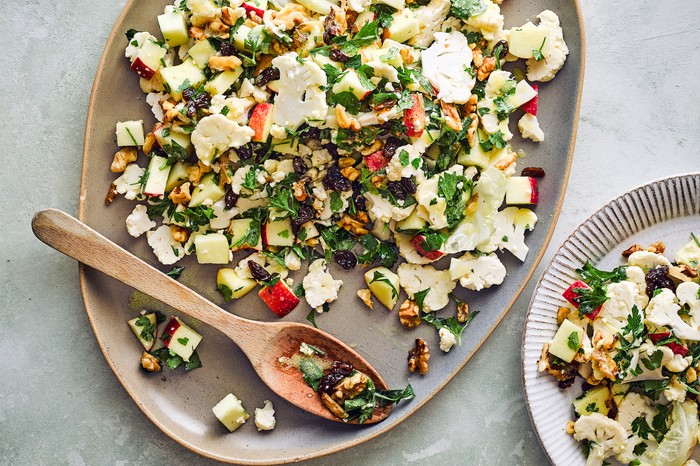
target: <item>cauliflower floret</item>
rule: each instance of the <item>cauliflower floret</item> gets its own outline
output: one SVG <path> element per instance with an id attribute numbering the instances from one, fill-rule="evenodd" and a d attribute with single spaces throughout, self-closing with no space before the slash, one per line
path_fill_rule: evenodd
<path id="1" fill-rule="evenodd" d="M 326 93 L 322 90 L 327 84 L 327 77 L 321 68 L 311 60 L 299 61 L 296 52 L 291 52 L 277 57 L 272 60 L 272 66 L 279 68 L 281 86 L 275 100 L 273 112 L 273 122 L 278 125 L 287 129 L 295 130 L 303 123 L 308 121 L 313 125 L 324 122 L 329 109 L 326 103 Z"/>
<path id="2" fill-rule="evenodd" d="M 409 264 L 428 264 L 439 259 L 430 259 L 420 254 L 415 248 L 411 241 L 411 237 L 400 233 L 395 233 L 394 238 L 400 254 Z"/>
<path id="3" fill-rule="evenodd" d="M 684 264 L 694 268 L 697 268 L 700 263 L 700 247 L 695 240 L 692 240 L 689 242 L 676 252 L 674 257 L 674 261 L 679 264 Z"/>
<path id="4" fill-rule="evenodd" d="M 215 216 L 210 219 L 210 227 L 214 230 L 219 230 L 227 228 L 230 224 L 231 219 L 238 214 L 238 209 L 234 207 L 230 209 L 226 209 L 226 204 L 224 199 L 221 199 L 213 204 L 211 207 Z"/>
<path id="5" fill-rule="evenodd" d="M 513 135 L 509 128 L 509 117 L 499 121 L 495 102 L 490 98 L 484 98 L 477 103 L 477 107 L 483 115 L 480 118 L 483 129 L 490 134 L 494 134 L 500 131 L 504 141 L 508 141 L 512 139 Z"/>
<path id="6" fill-rule="evenodd" d="M 675 375 L 671 380 L 668 386 L 664 389 L 663 394 L 666 399 L 671 402 L 676 402 L 681 403 L 685 401 L 687 392 L 685 384 L 679 381 Z"/>
<path id="7" fill-rule="evenodd" d="M 147 213 L 147 206 L 139 204 L 135 207 L 130 215 L 126 219 L 126 227 L 129 234 L 134 237 L 138 237 L 155 227 L 156 223 L 150 220 Z"/>
<path id="8" fill-rule="evenodd" d="M 574 424 L 574 433 L 573 435 L 576 440 L 590 440 L 590 449 L 585 466 L 601 465 L 605 458 L 622 453 L 626 449 L 627 432 L 620 423 L 601 414 L 594 412 L 589 415 L 580 417 Z"/>
<path id="9" fill-rule="evenodd" d="M 477 15 L 471 16 L 465 21 L 468 28 L 481 32 L 484 37 L 487 41 L 497 41 L 502 39 L 506 36 L 503 30 L 504 22 L 504 17 L 500 13 L 500 9 L 499 5 L 494 3 L 489 0 L 482 0 L 482 4 L 487 4 L 486 10 L 482 13 Z"/>
<path id="10" fill-rule="evenodd" d="M 536 116 L 529 113 L 525 113 L 518 122 L 518 127 L 520 131 L 523 138 L 528 138 L 535 142 L 542 142 L 544 139 L 544 133 L 540 128 L 538 120 Z"/>
<path id="11" fill-rule="evenodd" d="M 651 404 L 648 398 L 637 393 L 631 392 L 623 397 L 618 407 L 618 412 L 616 419 L 627 432 L 626 448 L 616 456 L 617 461 L 626 464 L 631 462 L 638 456 L 634 454 L 634 447 L 643 440 L 638 435 L 633 432 L 632 424 L 637 418 L 642 417 L 646 420 L 648 425 L 652 425 L 653 419 L 656 414 L 656 410 Z M 649 435 L 649 438 L 643 441 L 656 443 L 653 437 Z"/>
<path id="12" fill-rule="evenodd" d="M 414 11 L 420 23 L 420 33 L 412 38 L 411 37 L 410 44 L 423 47 L 428 47 L 434 40 L 435 33 L 441 30 L 441 25 L 445 20 L 450 11 L 451 4 L 449 0 L 433 0 L 423 7 L 415 9 Z"/>
<path id="13" fill-rule="evenodd" d="M 425 309 L 432 311 L 436 311 L 446 306 L 449 302 L 449 293 L 456 287 L 456 282 L 452 281 L 449 271 L 440 271 L 429 265 L 424 266 L 405 263 L 402 263 L 398 268 L 397 272 L 401 286 L 410 297 L 426 289 L 430 290 L 425 297 L 423 302 Z"/>
<path id="14" fill-rule="evenodd" d="M 538 61 L 534 57 L 527 60 L 527 79 L 531 81 L 537 81 L 544 82 L 552 80 L 556 74 L 563 66 L 569 51 L 563 37 L 563 32 L 560 26 L 558 15 L 548 9 L 537 15 L 540 20 L 539 27 L 544 27 L 548 28 L 549 32 L 542 48 L 543 59 Z"/>
<path id="15" fill-rule="evenodd" d="M 151 107 L 151 111 L 158 121 L 163 121 L 164 113 L 161 103 L 165 100 L 167 100 L 166 94 L 159 92 L 149 92 L 146 97 L 146 101 Z"/>
<path id="16" fill-rule="evenodd" d="M 657 266 L 666 266 L 670 267 L 671 265 L 670 261 L 663 255 L 647 251 L 637 251 L 628 256 L 628 265 L 639 267 L 646 270 L 655 268 Z"/>
<path id="17" fill-rule="evenodd" d="M 236 273 L 239 277 L 252 279 L 253 277 L 248 265 L 248 261 L 253 261 L 264 268 L 270 275 L 277 274 L 284 280 L 288 275 L 288 269 L 283 266 L 273 259 L 265 255 L 261 252 L 255 252 L 240 261 L 234 269 Z"/>
<path id="18" fill-rule="evenodd" d="M 690 325 L 696 329 L 700 324 L 700 285 L 693 282 L 685 282 L 679 284 L 676 289 L 676 294 L 680 305 L 685 306 L 687 305 L 689 309 Z"/>
<path id="19" fill-rule="evenodd" d="M 246 78 L 242 81 L 238 96 L 241 98 L 252 98 L 255 102 L 259 103 L 268 102 L 270 95 L 267 91 L 255 86 L 250 79 Z"/>
<path id="20" fill-rule="evenodd" d="M 139 50 L 147 40 L 151 39 L 155 42 L 158 40 L 148 32 L 136 32 L 125 49 L 125 57 L 131 61 L 133 61 L 137 55 Z"/>
<path id="21" fill-rule="evenodd" d="M 462 287 L 473 290 L 478 291 L 482 289 L 501 284 L 506 276 L 506 268 L 494 253 L 480 256 L 474 256 L 468 252 L 459 259 L 455 258 L 451 259 L 449 271 L 452 280 L 459 280 Z"/>
<path id="22" fill-rule="evenodd" d="M 258 431 L 268 431 L 273 429 L 276 425 L 275 412 L 272 402 L 268 400 L 264 400 L 264 408 L 256 408 L 255 411 L 255 421 L 254 421 Z"/>
<path id="23" fill-rule="evenodd" d="M 208 165 L 222 153 L 232 147 L 237 148 L 250 142 L 256 131 L 247 126 L 242 126 L 221 114 L 214 114 L 202 118 L 197 125 L 191 136 L 191 140 L 195 148 L 197 156 L 204 165 Z"/>
<path id="24" fill-rule="evenodd" d="M 284 261 L 285 265 L 288 269 L 293 271 L 301 269 L 301 261 L 297 253 L 290 249 L 285 255 Z"/>
<path id="25" fill-rule="evenodd" d="M 448 330 L 444 328 L 440 328 L 438 332 L 440 338 L 440 342 L 439 347 L 444 352 L 448 352 L 457 342 L 456 338 L 454 334 Z"/>
<path id="26" fill-rule="evenodd" d="M 225 115 L 228 119 L 232 120 L 241 125 L 247 124 L 249 111 L 255 103 L 254 99 L 246 98 L 241 98 L 233 96 L 229 97 L 220 94 L 212 97 L 209 111 L 213 114 L 221 113 L 225 106 L 229 112 Z"/>
<path id="27" fill-rule="evenodd" d="M 408 178 L 412 176 L 416 176 L 416 181 L 419 185 L 425 178 L 423 171 L 421 168 L 422 162 L 421 152 L 413 145 L 409 144 L 397 148 L 386 168 L 387 178 L 390 181 L 399 181 L 403 178 Z"/>
<path id="28" fill-rule="evenodd" d="M 514 207 L 509 207 L 493 215 L 494 232 L 487 244 L 479 245 L 479 249 L 485 252 L 491 252 L 497 249 L 501 250 L 505 249 L 509 251 L 519 259 L 524 262 L 529 249 L 524 241 L 524 235 L 526 230 L 531 231 L 534 227 L 537 221 L 537 217 L 531 210 Z"/>
<path id="29" fill-rule="evenodd" d="M 338 292 L 343 283 L 342 280 L 334 280 L 327 269 L 327 265 L 324 259 L 317 259 L 309 265 L 309 272 L 304 278 L 302 284 L 305 291 L 305 297 L 309 306 L 315 309 L 319 313 L 323 312 L 323 304 L 335 301 L 338 297 Z"/>
<path id="30" fill-rule="evenodd" d="M 114 182 L 116 192 L 123 195 L 126 199 L 131 200 L 136 199 L 142 195 L 140 180 L 143 176 L 145 172 L 144 168 L 140 167 L 135 163 L 130 163 L 126 168 L 122 174 Z"/>
<path id="31" fill-rule="evenodd" d="M 464 35 L 457 31 L 449 33 L 435 32 L 435 42 L 427 49 L 422 52 L 423 74 L 438 91 L 437 98 L 449 103 L 463 104 L 468 101 L 476 79 L 467 72 L 472 62 L 472 52 Z"/>
<path id="32" fill-rule="evenodd" d="M 185 256 L 185 250 L 182 245 L 182 244 L 174 240 L 171 233 L 170 227 L 166 225 L 162 225 L 157 229 L 146 233 L 149 245 L 160 262 L 165 265 L 172 265 Z"/>
<path id="33" fill-rule="evenodd" d="M 367 191 L 363 196 L 369 201 L 368 212 L 371 219 L 375 221 L 381 221 L 388 224 L 391 220 L 399 221 L 405 219 L 412 213 L 415 208 L 415 204 L 405 207 L 395 206 L 388 200 L 384 198 L 379 194 L 374 194 Z"/>
<path id="34" fill-rule="evenodd" d="M 678 313 L 680 307 L 677 303 L 675 294 L 670 290 L 664 288 L 651 299 L 645 311 L 646 317 L 646 323 L 660 328 L 667 327 L 672 328 L 674 335 L 679 338 L 696 341 L 700 341 L 700 332 L 697 328 L 692 327 L 683 320 Z"/>
<path id="35" fill-rule="evenodd" d="M 221 9 L 216 7 L 216 5 L 210 0 L 187 0 L 186 5 L 189 10 L 192 14 L 190 20 L 193 26 L 200 27 L 205 25 L 213 20 L 221 14 Z"/>
<path id="36" fill-rule="evenodd" d="M 384 62 L 379 59 L 375 59 L 366 63 L 366 65 L 372 68 L 374 76 L 379 78 L 383 78 L 390 82 L 399 83 L 398 71 L 392 66 Z"/>

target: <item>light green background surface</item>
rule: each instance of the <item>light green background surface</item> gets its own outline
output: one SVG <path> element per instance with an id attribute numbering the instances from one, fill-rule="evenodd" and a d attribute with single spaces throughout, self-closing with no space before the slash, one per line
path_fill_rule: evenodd
<path id="1" fill-rule="evenodd" d="M 52 206 L 76 215 L 85 115 L 94 74 L 106 39 L 122 7 L 123 0 L 75 0 L 39 1 L 1 0 L 0 23 L 5 51 L 0 59 L 0 88 L 6 116 L 0 138 L 0 205 L 4 217 L 0 227 L 0 345 L 0 465 L 65 464 L 69 465 L 132 464 L 213 464 L 173 442 L 149 422 L 125 392 L 103 359 L 82 308 L 76 263 L 43 245 L 31 234 L 30 221 L 35 211 Z M 622 3 L 599 0 L 581 1 L 587 33 L 586 76 L 575 157 L 563 209 L 549 249 L 521 298 L 486 344 L 446 388 L 413 417 L 384 436 L 353 449 L 307 464 L 496 464 L 539 465 L 548 462 L 533 431 L 522 394 L 520 348 L 526 310 L 535 283 L 547 261 L 570 231 L 603 203 L 637 185 L 663 176 L 700 170 L 700 88 L 700 2 L 642 0 Z"/>

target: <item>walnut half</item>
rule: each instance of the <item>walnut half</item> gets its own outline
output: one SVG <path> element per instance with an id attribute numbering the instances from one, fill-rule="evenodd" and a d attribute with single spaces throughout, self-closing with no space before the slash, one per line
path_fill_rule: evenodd
<path id="1" fill-rule="evenodd" d="M 410 372 L 415 372 L 417 368 L 419 372 L 422 375 L 426 374 L 428 370 L 428 361 L 430 357 L 429 350 L 424 340 L 418 337 L 415 341 L 415 348 L 409 351 L 408 360 L 408 368 Z"/>
<path id="2" fill-rule="evenodd" d="M 406 328 L 415 328 L 421 323 L 421 319 L 419 315 L 419 308 L 416 302 L 407 298 L 400 307 L 398 312 L 400 321 L 402 325 Z"/>
<path id="3" fill-rule="evenodd" d="M 151 372 L 157 372 L 161 370 L 160 362 L 156 357 L 152 355 L 145 351 L 142 356 L 141 364 L 144 370 Z"/>

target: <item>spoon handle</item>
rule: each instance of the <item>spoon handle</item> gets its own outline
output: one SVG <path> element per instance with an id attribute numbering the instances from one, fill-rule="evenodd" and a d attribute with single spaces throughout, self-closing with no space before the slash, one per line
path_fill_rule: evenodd
<path id="1" fill-rule="evenodd" d="M 200 295 L 146 263 L 85 224 L 64 212 L 54 209 L 47 209 L 36 213 L 32 221 L 32 228 L 36 236 L 43 242 L 62 253 L 79 261 L 155 298 L 160 301 L 196 319 L 216 328 L 224 330 L 231 338 L 236 339 L 236 330 L 249 333 L 248 325 L 253 323 L 227 312 Z"/>

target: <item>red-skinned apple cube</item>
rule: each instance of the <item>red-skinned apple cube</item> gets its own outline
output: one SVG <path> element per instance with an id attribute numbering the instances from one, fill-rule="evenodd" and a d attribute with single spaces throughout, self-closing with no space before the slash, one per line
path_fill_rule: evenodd
<path id="1" fill-rule="evenodd" d="M 273 110 L 273 104 L 267 103 L 259 103 L 254 108 L 249 121 L 249 125 L 255 132 L 255 133 L 251 140 L 258 142 L 265 142 L 269 135 L 272 124 Z"/>
<path id="2" fill-rule="evenodd" d="M 384 154 L 382 150 L 378 151 L 364 157 L 364 161 L 367 168 L 372 172 L 376 172 L 384 168 L 388 165 L 389 160 Z"/>
<path id="3" fill-rule="evenodd" d="M 657 333 L 653 333 L 649 334 L 649 338 L 651 339 L 654 344 L 658 344 L 658 342 L 664 339 L 669 337 L 671 334 L 670 332 L 661 332 Z"/>
<path id="4" fill-rule="evenodd" d="M 173 317 L 168 323 L 165 328 L 162 338 L 167 348 L 174 352 L 185 361 L 189 361 L 191 356 L 202 339 L 200 335 L 184 323 L 177 317 Z"/>
<path id="5" fill-rule="evenodd" d="M 425 236 L 421 235 L 416 235 L 411 241 L 417 252 L 428 259 L 435 260 L 439 258 L 445 254 L 439 250 L 431 251 L 427 251 L 422 247 L 421 243 L 425 240 Z"/>
<path id="6" fill-rule="evenodd" d="M 249 3 L 244 2 L 241 6 L 245 9 L 248 16 L 251 16 L 254 12 L 259 18 L 263 18 L 264 14 L 264 10 L 253 5 Z"/>
<path id="7" fill-rule="evenodd" d="M 671 349 L 674 354 L 678 354 L 682 356 L 683 357 L 685 357 L 688 351 L 688 348 L 678 343 L 674 342 L 670 342 L 665 346 L 667 346 Z"/>
<path id="8" fill-rule="evenodd" d="M 259 291 L 258 295 L 267 306 L 279 317 L 283 317 L 293 310 L 299 303 L 299 299 L 283 280 L 280 280 L 273 285 L 264 287 Z"/>
<path id="9" fill-rule="evenodd" d="M 589 289 L 590 287 L 585 283 L 583 281 L 577 280 L 570 285 L 561 295 L 570 303 L 578 309 L 579 304 L 574 300 L 580 296 L 573 290 L 580 288 Z"/>
<path id="10" fill-rule="evenodd" d="M 425 128 L 426 118 L 424 106 L 424 102 L 422 94 L 413 94 L 412 99 L 413 103 L 411 107 L 405 110 L 404 119 L 404 123 L 407 128 L 407 135 L 410 137 L 420 137 Z"/>
<path id="11" fill-rule="evenodd" d="M 521 109 L 527 113 L 531 114 L 536 116 L 538 109 L 538 94 L 529 101 L 521 106 Z M 531 82 L 530 86 L 536 91 L 538 91 L 538 85 Z"/>
<path id="12" fill-rule="evenodd" d="M 152 156 L 148 170 L 148 177 L 144 189 L 144 194 L 149 197 L 162 196 L 165 192 L 167 182 L 171 168 L 171 166 L 167 164 L 167 158 L 158 156 Z"/>
<path id="13" fill-rule="evenodd" d="M 264 224 L 261 229 L 263 244 L 269 246 L 290 247 L 294 245 L 295 239 L 290 218 L 285 218 L 287 219 L 269 221 Z"/>
<path id="14" fill-rule="evenodd" d="M 146 40 L 139 49 L 131 65 L 131 69 L 145 79 L 150 80 L 161 66 L 161 61 L 168 51 L 150 40 Z"/>
<path id="15" fill-rule="evenodd" d="M 506 196 L 505 201 L 507 205 L 536 205 L 538 202 L 538 196 L 537 179 L 530 177 L 525 177 L 513 176 L 507 180 L 506 189 Z"/>

